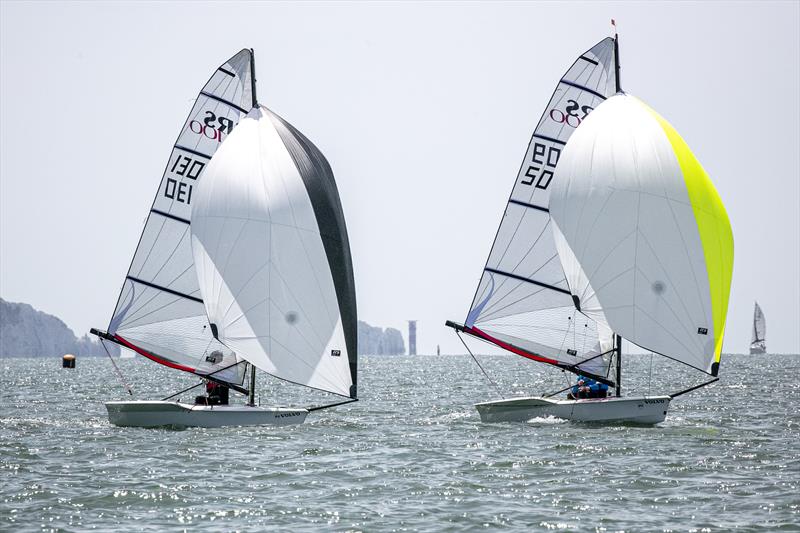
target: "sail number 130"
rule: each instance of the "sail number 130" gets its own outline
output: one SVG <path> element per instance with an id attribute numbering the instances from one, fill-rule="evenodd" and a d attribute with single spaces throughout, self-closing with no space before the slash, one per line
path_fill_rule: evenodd
<path id="1" fill-rule="evenodd" d="M 548 146 L 539 142 L 535 142 L 530 164 L 521 181 L 522 185 L 533 185 L 537 188 L 542 189 L 547 189 L 552 179 L 554 171 L 561 153 L 561 149 L 553 146 Z"/>
<path id="2" fill-rule="evenodd" d="M 171 173 L 175 175 L 193 180 L 197 180 L 206 163 L 178 153 L 177 156 L 169 171 Z M 179 181 L 171 177 L 167 177 L 164 194 L 168 198 L 183 203 L 190 204 L 193 188 L 191 184 L 183 181 Z"/>

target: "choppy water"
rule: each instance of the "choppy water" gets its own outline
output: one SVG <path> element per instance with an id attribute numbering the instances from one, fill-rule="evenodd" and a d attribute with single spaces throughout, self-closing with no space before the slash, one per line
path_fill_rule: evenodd
<path id="1" fill-rule="evenodd" d="M 360 403 L 312 414 L 305 425 L 288 428 L 241 428 L 170 430 L 123 429 L 109 426 L 102 401 L 124 397 L 108 359 L 80 359 L 76 371 L 61 370 L 58 360 L 2 359 L 0 379 L 0 531 L 72 530 L 165 531 L 279 530 L 460 531 L 489 528 L 521 530 L 678 531 L 727 530 L 800 531 L 800 388 L 786 378 L 800 375 L 800 356 L 727 356 L 720 383 L 674 400 L 667 421 L 658 427 L 593 426 L 548 419 L 519 424 L 481 424 L 472 403 L 498 397 L 468 356 L 361 358 Z M 566 376 L 513 356 L 485 356 L 480 359 L 506 395 L 541 393 L 545 384 L 552 390 L 566 385 Z M 187 377 L 139 358 L 118 362 L 141 400 L 159 398 L 193 382 Z M 626 369 L 627 383 L 640 392 L 673 392 L 690 383 L 686 374 L 647 356 L 630 356 Z M 261 399 L 309 405 L 322 401 L 319 395 L 263 378 Z"/>

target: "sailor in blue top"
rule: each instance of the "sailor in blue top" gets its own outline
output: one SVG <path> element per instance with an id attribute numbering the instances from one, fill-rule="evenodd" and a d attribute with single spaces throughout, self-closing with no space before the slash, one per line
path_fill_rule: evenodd
<path id="1" fill-rule="evenodd" d="M 576 385 L 572 386 L 571 392 L 568 396 L 568 399 L 573 399 L 584 398 L 588 392 L 587 378 L 579 374 Z"/>
<path id="2" fill-rule="evenodd" d="M 589 387 L 590 391 L 589 393 L 589 397 L 594 398 L 606 398 L 608 390 L 608 385 L 593 380 L 593 383 Z"/>
<path id="3" fill-rule="evenodd" d="M 590 378 L 580 375 L 579 374 L 577 383 L 571 389 L 570 399 L 597 398 L 603 398 L 607 396 L 608 389 L 608 385 L 596 381 Z"/>

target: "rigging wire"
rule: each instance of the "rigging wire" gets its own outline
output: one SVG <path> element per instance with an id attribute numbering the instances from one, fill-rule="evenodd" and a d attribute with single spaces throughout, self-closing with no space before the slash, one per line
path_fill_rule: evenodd
<path id="1" fill-rule="evenodd" d="M 120 381 L 127 390 L 130 396 L 134 396 L 131 388 L 126 382 L 122 374 L 110 353 L 106 346 L 103 338 L 101 336 L 100 341 L 118 376 Z"/>
<path id="2" fill-rule="evenodd" d="M 570 327 L 574 329 L 574 323 L 575 311 L 573 311 L 571 317 L 567 317 L 569 322 L 562 341 L 559 351 L 561 354 L 564 350 L 564 346 L 566 342 Z M 571 377 L 566 375 L 566 372 L 561 372 L 563 373 L 568 384 L 571 382 Z M 571 407 L 570 416 L 572 416 L 577 402 L 574 402 Z M 575 396 L 574 400 L 578 400 Z M 574 337 L 573 339 L 573 346 L 574 344 Z"/>
<path id="3" fill-rule="evenodd" d="M 469 348 L 465 341 L 461 336 L 459 331 L 456 330 L 456 334 L 461 341 L 467 351 L 490 383 L 497 391 L 500 396 L 504 399 L 506 398 L 502 393 L 499 387 L 491 378 L 477 359 Z"/>
<path id="4" fill-rule="evenodd" d="M 652 372 L 653 356 L 653 352 L 651 352 L 650 355 L 649 377 L 648 380 L 648 396 L 651 395 L 651 388 Z"/>

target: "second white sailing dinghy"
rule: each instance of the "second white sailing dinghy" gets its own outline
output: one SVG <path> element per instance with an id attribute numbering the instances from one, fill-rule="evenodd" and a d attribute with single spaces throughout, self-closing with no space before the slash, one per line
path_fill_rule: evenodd
<path id="1" fill-rule="evenodd" d="M 753 325 L 752 338 L 750 348 L 750 355 L 760 355 L 766 353 L 766 342 L 765 338 L 766 334 L 766 325 L 764 313 L 758 303 L 755 301 L 753 320 Z"/>
<path id="2" fill-rule="evenodd" d="M 728 218 L 713 185 L 683 140 L 664 119 L 636 98 L 621 92 L 617 36 L 605 39 L 580 56 L 559 83 L 533 135 L 465 323 L 446 322 L 449 327 L 514 353 L 615 387 L 615 396 L 589 399 L 553 399 L 560 391 L 544 396 L 493 401 L 475 405 L 484 422 L 523 421 L 548 415 L 578 421 L 617 421 L 652 424 L 664 421 L 672 398 L 717 380 L 732 272 L 733 242 Z M 671 395 L 627 397 L 622 395 L 622 337 L 635 344 L 713 376 L 713 380 Z"/>
<path id="3" fill-rule="evenodd" d="M 161 364 L 196 375 L 249 396 L 247 405 L 197 405 L 165 400 L 107 402 L 109 420 L 116 425 L 145 427 L 168 426 L 288 425 L 302 423 L 310 411 L 357 401 L 357 322 L 353 271 L 344 217 L 332 171 L 322 153 L 293 126 L 257 102 L 252 50 L 243 50 L 219 67 L 200 93 L 174 147 L 107 332 L 91 330 L 103 340 L 115 342 Z M 280 379 L 345 397 L 345 401 L 312 408 L 264 407 L 255 405 L 256 368 Z M 249 385 L 243 384 L 249 367 Z"/>

